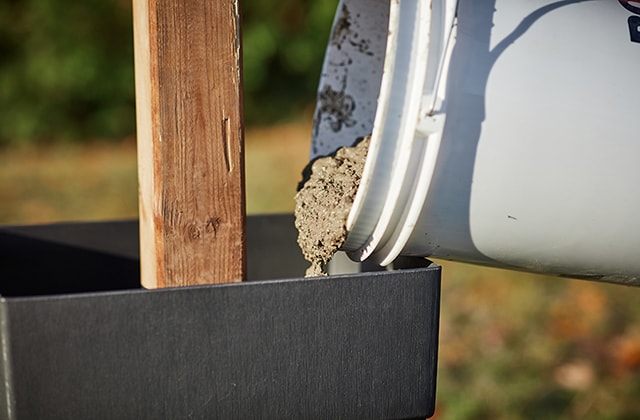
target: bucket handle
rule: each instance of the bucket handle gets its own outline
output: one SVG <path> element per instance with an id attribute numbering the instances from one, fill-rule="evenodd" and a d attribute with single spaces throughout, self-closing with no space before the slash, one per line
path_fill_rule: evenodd
<path id="1" fill-rule="evenodd" d="M 438 62 L 436 76 L 431 84 L 425 90 L 427 93 L 423 103 L 427 104 L 422 114 L 426 117 L 433 116 L 437 109 L 444 101 L 446 77 L 451 55 L 455 41 L 455 36 L 457 25 L 457 14 L 458 0 L 435 0 L 432 4 L 432 10 L 437 10 L 441 13 L 432 13 L 432 28 L 437 27 L 441 28 L 442 34 L 440 38 L 442 41 L 438 47 L 440 52 Z M 436 46 L 431 44 L 429 48 L 433 48 Z M 434 39 L 433 33 L 431 39 Z M 442 98 L 439 102 L 440 96 Z"/>

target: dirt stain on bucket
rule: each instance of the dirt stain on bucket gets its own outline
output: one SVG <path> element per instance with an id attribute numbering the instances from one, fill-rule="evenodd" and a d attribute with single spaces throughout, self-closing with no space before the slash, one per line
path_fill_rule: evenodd
<path id="1" fill-rule="evenodd" d="M 354 146 L 340 148 L 333 155 L 316 159 L 309 164 L 303 172 L 304 178 L 295 197 L 296 202 L 295 215 L 295 225 L 299 232 L 298 243 L 306 260 L 312 264 L 306 271 L 306 277 L 327 275 L 323 267 L 342 246 L 347 236 L 346 221 L 359 185 L 369 145 L 370 136 L 358 140 Z"/>

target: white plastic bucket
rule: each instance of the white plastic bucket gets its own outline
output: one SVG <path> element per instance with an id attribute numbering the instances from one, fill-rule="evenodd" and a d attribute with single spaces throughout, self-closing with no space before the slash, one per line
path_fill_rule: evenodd
<path id="1" fill-rule="evenodd" d="M 343 248 L 355 261 L 370 258 L 384 266 L 400 255 L 426 256 L 571 277 L 640 284 L 640 78 L 640 3 L 620 0 L 432 0 L 343 0 L 340 4 L 326 54 L 314 124 L 312 156 L 324 155 L 372 132 L 372 139 L 362 181 L 347 222 L 348 238 Z"/>

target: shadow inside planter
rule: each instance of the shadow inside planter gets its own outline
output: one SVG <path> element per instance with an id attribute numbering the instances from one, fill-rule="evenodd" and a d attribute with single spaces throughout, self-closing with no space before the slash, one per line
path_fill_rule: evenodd
<path id="1" fill-rule="evenodd" d="M 0 228 L 0 295 L 7 297 L 61 294 L 119 290 L 140 288 L 139 263 L 137 256 L 91 248 L 73 244 L 73 234 L 82 233 L 72 225 L 49 225 L 43 226 L 8 228 Z M 116 222 L 99 224 L 102 229 L 97 229 L 98 233 L 102 230 L 124 233 L 137 229 L 137 223 Z M 57 234 L 66 228 L 69 236 L 56 239 Z M 90 235 L 97 242 L 101 241 Z"/>
<path id="2" fill-rule="evenodd" d="M 0 226 L 0 296 L 13 297 L 140 289 L 139 240 L 139 226 L 137 220 L 82 223 L 62 223 L 46 225 L 18 226 Z M 291 213 L 247 217 L 247 276 L 249 280 L 266 280 L 301 277 L 308 265 L 304 259 L 296 242 L 297 235 Z"/>

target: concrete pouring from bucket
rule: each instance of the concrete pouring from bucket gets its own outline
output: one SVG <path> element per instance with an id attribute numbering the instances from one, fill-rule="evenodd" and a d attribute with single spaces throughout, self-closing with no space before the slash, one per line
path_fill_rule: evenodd
<path id="1" fill-rule="evenodd" d="M 368 149 L 370 138 L 365 137 L 352 147 L 339 148 L 335 154 L 313 160 L 304 171 L 304 178 L 295 197 L 295 226 L 298 232 L 297 241 L 305 259 L 312 264 L 306 271 L 305 277 L 326 276 L 325 266 L 342 246 L 347 236 L 346 221 L 359 185 Z"/>
<path id="2" fill-rule="evenodd" d="M 400 255 L 426 256 L 554 275 L 640 285 L 640 197 L 636 186 L 640 176 L 640 138 L 631 112 L 640 93 L 640 85 L 631 79 L 640 61 L 640 46 L 629 23 L 637 14 L 621 3 L 590 0 L 541 1 L 509 0 L 444 0 L 434 1 L 342 0 L 339 4 L 321 75 L 314 125 L 311 158 L 326 155 L 368 134 L 372 137 L 360 184 L 346 223 L 347 237 L 342 247 L 356 262 L 369 258 L 385 266 Z"/>

